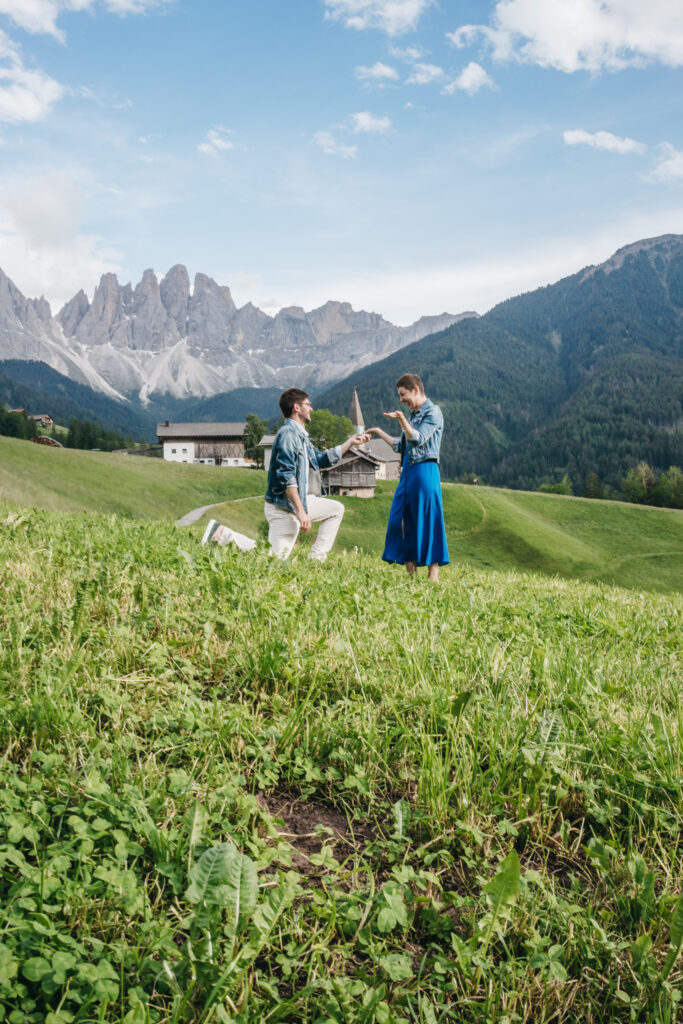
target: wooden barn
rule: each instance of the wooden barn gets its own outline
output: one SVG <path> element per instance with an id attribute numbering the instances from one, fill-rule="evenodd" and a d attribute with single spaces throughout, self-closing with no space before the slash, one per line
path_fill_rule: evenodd
<path id="1" fill-rule="evenodd" d="M 369 452 L 363 449 L 357 448 L 349 450 L 336 465 L 321 471 L 323 487 L 326 494 L 352 496 L 370 498 L 374 498 L 378 460 Z"/>
<path id="2" fill-rule="evenodd" d="M 251 461 L 245 459 L 243 434 L 246 426 L 246 422 L 220 423 L 172 423 L 167 420 L 157 425 L 157 442 L 163 446 L 163 458 L 168 461 L 225 466 L 251 466 Z"/>

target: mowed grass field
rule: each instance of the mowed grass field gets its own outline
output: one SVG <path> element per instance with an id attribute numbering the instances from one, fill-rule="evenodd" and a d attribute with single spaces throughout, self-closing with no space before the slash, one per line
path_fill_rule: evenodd
<path id="1" fill-rule="evenodd" d="M 219 501 L 263 492 L 263 474 L 245 469 L 226 470 L 196 465 L 173 464 L 154 458 L 52 448 L 0 436 L 0 500 L 22 505 L 66 511 L 85 511 L 108 512 L 140 518 L 176 519 L 193 508 Z"/>
<path id="2" fill-rule="evenodd" d="M 655 591 L 683 591 L 683 513 L 676 510 L 654 509 L 620 503 L 443 483 L 443 499 L 451 565 L 469 565 L 485 568 L 526 570 Z M 341 498 L 346 510 L 338 540 L 340 547 L 381 555 L 394 484 L 380 482 L 375 499 Z M 196 529 L 202 529 L 210 515 L 252 537 L 263 535 L 263 498 L 260 494 L 252 499 L 227 502 L 209 512 Z"/>
<path id="3" fill-rule="evenodd" d="M 197 529 L 113 515 L 51 512 L 2 504 L 0 522 L 0 1018 L 18 1024 L 263 1024 L 507 1024 L 511 1022 L 676 1023 L 683 994 L 683 912 L 681 644 L 683 598 L 458 563 L 437 587 L 383 564 L 375 554 L 337 549 L 323 566 L 309 561 L 303 548 L 287 563 L 214 545 L 201 548 Z M 479 493 L 463 493 L 475 529 Z"/>
<path id="4" fill-rule="evenodd" d="M 635 589 L 665 592 L 683 590 L 683 512 L 617 503 L 444 483 L 442 488 L 451 563 L 501 569 L 515 569 L 611 583 Z M 140 518 L 175 519 L 194 508 L 218 503 L 192 531 L 201 532 L 211 516 L 255 538 L 264 535 L 263 503 L 266 475 L 260 471 L 176 464 L 140 457 L 53 449 L 0 437 L 0 499 L 20 505 L 63 510 L 109 512 Z M 346 510 L 337 545 L 380 556 L 395 483 L 380 482 L 375 499 L 341 498 Z"/>

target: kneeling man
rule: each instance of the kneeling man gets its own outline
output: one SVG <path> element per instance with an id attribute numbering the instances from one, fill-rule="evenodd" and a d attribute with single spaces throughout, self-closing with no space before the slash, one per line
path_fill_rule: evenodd
<path id="1" fill-rule="evenodd" d="M 321 561 L 325 560 L 334 543 L 344 512 L 344 506 L 339 502 L 321 496 L 320 469 L 335 465 L 351 447 L 363 444 L 369 439 L 363 434 L 354 436 L 342 444 L 322 452 L 313 447 L 305 427 L 311 420 L 312 405 L 306 392 L 291 387 L 280 396 L 279 403 L 285 422 L 278 431 L 273 444 L 265 500 L 265 516 L 269 525 L 269 540 L 274 554 L 283 559 L 289 557 L 300 530 L 306 534 L 314 521 L 320 523 L 318 534 L 311 550 L 311 557 Z"/>

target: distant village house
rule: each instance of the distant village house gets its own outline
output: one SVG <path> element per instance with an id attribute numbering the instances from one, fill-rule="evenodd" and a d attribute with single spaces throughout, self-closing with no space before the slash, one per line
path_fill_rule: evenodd
<path id="1" fill-rule="evenodd" d="M 157 424 L 157 439 L 163 450 L 163 457 L 166 461 L 235 467 L 246 467 L 254 464 L 245 457 L 243 434 L 246 426 L 246 422 L 216 423 L 172 423 L 167 420 Z"/>

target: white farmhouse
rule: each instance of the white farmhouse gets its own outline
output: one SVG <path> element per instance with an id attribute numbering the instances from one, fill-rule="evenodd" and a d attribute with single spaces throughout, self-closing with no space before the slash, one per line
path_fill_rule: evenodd
<path id="1" fill-rule="evenodd" d="M 172 423 L 167 420 L 157 424 L 157 442 L 163 446 L 163 458 L 168 461 L 224 466 L 252 466 L 252 461 L 245 458 L 243 434 L 246 426 L 246 422 L 218 423 Z"/>

